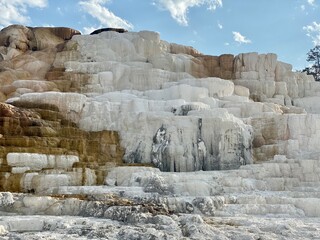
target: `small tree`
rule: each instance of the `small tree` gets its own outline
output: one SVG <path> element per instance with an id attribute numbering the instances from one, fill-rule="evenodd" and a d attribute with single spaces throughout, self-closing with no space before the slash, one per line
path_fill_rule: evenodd
<path id="1" fill-rule="evenodd" d="M 320 45 L 317 45 L 307 53 L 307 58 L 306 60 L 313 63 L 311 67 L 307 67 L 302 71 L 305 72 L 309 75 L 313 75 L 316 81 L 320 81 Z"/>

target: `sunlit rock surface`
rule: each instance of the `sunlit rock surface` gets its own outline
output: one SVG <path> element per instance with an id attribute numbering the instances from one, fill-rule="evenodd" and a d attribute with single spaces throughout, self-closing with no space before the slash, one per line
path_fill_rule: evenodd
<path id="1" fill-rule="evenodd" d="M 236 55 L 207 56 L 193 48 L 163 41 L 158 33 L 147 31 L 136 32 L 110 31 L 92 35 L 80 35 L 78 31 L 67 28 L 31 28 L 15 25 L 0 31 L 0 118 L 0 204 L 0 236 L 6 239 L 34 237 L 60 239 L 66 236 L 71 239 L 103 238 L 116 239 L 211 239 L 279 239 L 318 239 L 319 235 L 320 132 L 320 84 L 303 73 L 293 72 L 290 64 L 278 61 L 276 54 L 245 53 Z"/>

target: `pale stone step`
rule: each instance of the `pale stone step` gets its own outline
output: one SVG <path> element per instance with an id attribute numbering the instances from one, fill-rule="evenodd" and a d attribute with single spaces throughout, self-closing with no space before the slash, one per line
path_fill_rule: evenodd
<path id="1" fill-rule="evenodd" d="M 319 196 L 319 194 L 300 193 L 299 195 L 294 192 L 292 192 L 292 194 L 284 192 L 280 194 L 276 194 L 268 192 L 262 193 L 262 192 L 259 194 L 245 194 L 225 196 L 226 200 L 226 203 L 231 204 L 269 204 L 277 205 L 290 204 L 297 206 L 301 201 L 301 199 L 307 200 L 308 199 L 317 199 Z"/>
<path id="2" fill-rule="evenodd" d="M 262 199 L 275 198 L 273 199 L 290 198 L 319 198 L 320 196 L 320 192 L 318 191 L 310 191 L 312 192 L 304 191 L 293 191 L 289 190 L 291 191 L 273 191 L 275 192 L 269 191 L 247 191 L 239 193 L 232 193 L 224 195 L 227 199 L 252 199 L 257 198 Z"/>
<path id="3" fill-rule="evenodd" d="M 142 187 L 129 187 L 131 188 L 126 187 L 116 186 L 117 187 L 105 186 L 60 186 L 58 187 L 52 187 L 47 189 L 42 193 L 44 194 L 65 195 L 87 195 L 94 196 L 108 194 L 118 194 L 122 196 L 143 196 L 145 195 L 150 196 L 153 194 L 151 193 L 146 193 L 144 192 Z"/>
<path id="4" fill-rule="evenodd" d="M 291 197 L 296 198 L 320 198 L 320 190 L 319 188 L 317 189 L 309 189 L 309 192 L 308 189 L 304 189 L 304 191 L 289 191 L 285 192 L 285 194 Z M 317 191 L 314 191 L 315 190 Z"/>
<path id="5" fill-rule="evenodd" d="M 44 227 L 44 221 L 42 218 L 38 217 L 27 217 L 25 216 L 18 219 L 19 218 L 11 218 L 9 217 L 5 220 L 7 221 L 0 221 L 0 225 L 2 226 L 6 226 L 8 229 L 8 231 L 15 232 L 30 232 L 43 231 Z"/>
<path id="6" fill-rule="evenodd" d="M 237 177 L 248 178 L 254 176 L 254 169 L 250 168 L 244 168 L 240 167 L 242 168 L 236 170 L 222 171 L 220 172 L 228 176 L 229 177 Z"/>
<path id="7" fill-rule="evenodd" d="M 290 188 L 288 189 L 292 191 L 303 192 L 320 192 L 320 186 L 314 187 L 302 186 L 299 186 Z"/>
<path id="8" fill-rule="evenodd" d="M 273 159 L 267 162 L 274 163 L 279 163 L 294 164 L 299 163 L 300 160 L 296 159 L 288 159 L 284 156 L 282 159 L 281 157 L 279 158 Z"/>
<path id="9" fill-rule="evenodd" d="M 230 214 L 247 214 L 252 213 L 250 209 L 246 210 L 248 206 L 252 206 L 255 209 L 257 209 L 257 205 L 259 206 L 272 205 L 276 206 L 277 205 L 281 206 L 288 205 L 292 206 L 303 211 L 306 216 L 311 217 L 320 217 L 320 192 L 304 192 L 302 191 L 298 192 L 294 190 L 292 191 L 273 192 L 265 191 L 255 192 L 233 193 L 229 195 L 225 195 L 225 202 L 227 207 L 222 210 Z M 267 208 L 263 208 L 262 215 L 267 214 L 266 209 Z M 256 215 L 260 215 L 256 210 L 255 210 Z M 271 212 L 269 213 L 275 214 L 275 212 Z M 274 206 L 272 209 L 276 209 Z M 292 211 L 289 208 L 288 211 Z M 244 210 L 242 209 L 244 206 Z"/>
<path id="10" fill-rule="evenodd" d="M 299 186 L 300 180 L 297 178 L 283 178 L 267 177 L 263 179 L 247 178 L 239 178 L 241 177 L 228 179 L 229 178 L 223 177 L 219 182 L 223 188 L 225 192 L 229 193 L 234 192 L 238 192 L 250 190 L 261 191 L 282 191 L 287 189 L 285 188 Z"/>
<path id="11" fill-rule="evenodd" d="M 28 177 L 23 178 L 22 185 L 22 190 L 25 192 L 30 192 L 30 191 L 34 192 L 38 194 L 41 194 L 50 188 L 64 186 L 81 186 L 83 183 L 83 175 L 80 171 L 80 173 L 65 172 L 66 173 L 62 173 L 54 174 L 56 173 L 48 174 L 38 174 L 33 176 L 28 179 Z"/>
<path id="12" fill-rule="evenodd" d="M 279 191 L 286 190 L 286 188 L 291 187 L 298 186 L 300 183 L 301 182 L 299 178 L 293 177 L 269 177 L 264 179 L 267 185 L 269 190 L 274 191 Z"/>
<path id="13" fill-rule="evenodd" d="M 320 187 L 320 183 L 318 182 L 300 182 L 299 186 L 302 187 Z"/>
<path id="14" fill-rule="evenodd" d="M 295 217 L 304 217 L 305 215 L 304 211 L 298 208 L 291 204 L 226 204 L 223 208 L 223 209 L 216 212 L 216 216 L 232 216 L 247 215 L 270 216 Z"/>
<path id="15" fill-rule="evenodd" d="M 263 163 L 260 171 L 263 170 L 267 172 L 270 177 L 292 177 L 293 175 L 293 169 L 295 169 L 299 168 L 299 164 L 295 163 L 294 164 L 280 163 Z"/>
<path id="16" fill-rule="evenodd" d="M 308 182 L 318 182 L 319 184 L 320 180 L 320 174 L 318 173 L 306 173 L 308 174 L 303 174 L 303 181 Z"/>

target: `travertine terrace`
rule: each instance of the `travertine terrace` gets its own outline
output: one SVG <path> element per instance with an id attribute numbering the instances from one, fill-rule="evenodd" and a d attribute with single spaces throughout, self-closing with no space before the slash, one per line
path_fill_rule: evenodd
<path id="1" fill-rule="evenodd" d="M 3 239 L 21 238 L 84 239 L 312 239 L 320 238 L 320 190 L 320 84 L 306 74 L 292 71 L 292 65 L 278 61 L 276 54 L 243 53 L 236 56 L 229 54 L 211 56 L 200 53 L 194 48 L 166 42 L 155 32 L 100 31 L 93 35 L 81 35 L 78 31 L 68 28 L 30 28 L 18 25 L 13 25 L 1 30 L 0 35 L 0 189 L 0 235 Z"/>

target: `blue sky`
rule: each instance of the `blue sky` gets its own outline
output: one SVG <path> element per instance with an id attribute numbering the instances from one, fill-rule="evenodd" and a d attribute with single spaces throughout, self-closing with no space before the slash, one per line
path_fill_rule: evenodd
<path id="1" fill-rule="evenodd" d="M 239 54 L 245 52 L 276 53 L 279 60 L 292 64 L 295 70 L 303 69 L 309 64 L 305 61 L 306 53 L 316 44 L 320 44 L 320 0 L 0 0 L 0 27 L 4 27 L 10 24 L 19 24 L 31 26 L 62 26 L 74 28 L 84 33 L 89 33 L 96 28 L 107 27 L 123 27 L 132 31 L 149 30 L 156 31 L 161 34 L 161 39 L 175 43 L 193 46 L 201 52 L 210 55 L 219 55 L 225 53 Z"/>

